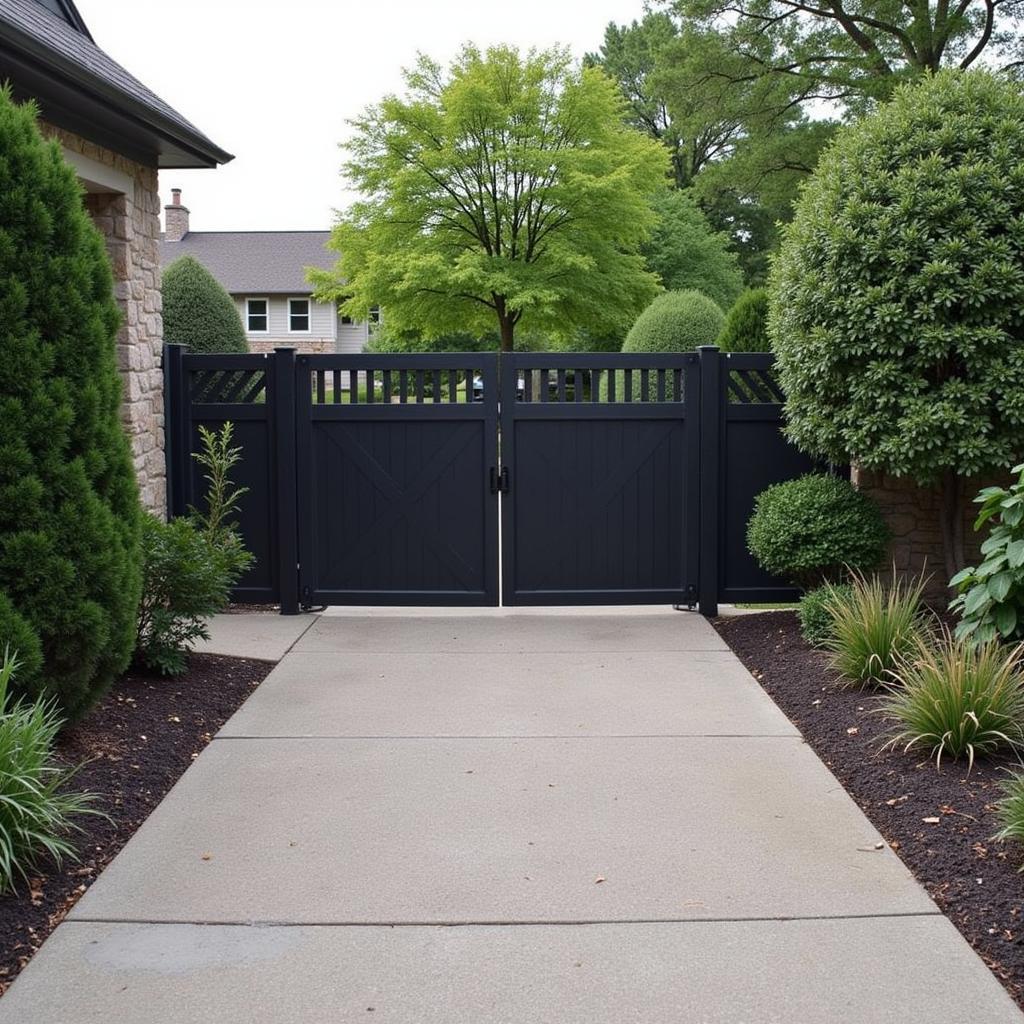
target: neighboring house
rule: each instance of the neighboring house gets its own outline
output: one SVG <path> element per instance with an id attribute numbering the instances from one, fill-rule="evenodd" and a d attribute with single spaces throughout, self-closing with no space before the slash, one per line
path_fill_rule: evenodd
<path id="1" fill-rule="evenodd" d="M 0 0 L 0 83 L 9 81 L 16 101 L 34 100 L 38 107 L 43 131 L 60 143 L 65 157 L 76 169 L 86 193 L 85 204 L 106 241 L 113 265 L 116 297 L 125 316 L 118 339 L 119 366 L 125 381 L 124 423 L 129 434 L 143 504 L 160 515 L 166 509 L 163 404 L 161 297 L 160 293 L 158 168 L 212 168 L 233 158 L 97 47 L 72 0 Z M 142 64 L 158 40 L 139 38 L 138 63 Z"/>
<path id="2" fill-rule="evenodd" d="M 284 345 L 309 353 L 358 353 L 365 347 L 373 325 L 339 315 L 335 302 L 316 302 L 306 276 L 306 267 L 332 268 L 337 257 L 326 249 L 330 231 L 190 231 L 190 210 L 181 203 L 181 189 L 172 189 L 172 203 L 165 207 L 165 233 L 159 249 L 163 268 L 181 256 L 190 255 L 200 262 L 226 290 L 237 305 L 252 352 L 265 352 Z"/>

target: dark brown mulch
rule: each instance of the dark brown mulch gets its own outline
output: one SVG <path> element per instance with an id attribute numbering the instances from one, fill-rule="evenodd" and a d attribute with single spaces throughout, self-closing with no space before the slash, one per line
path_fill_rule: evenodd
<path id="1" fill-rule="evenodd" d="M 4 991 L 50 933 L 142 823 L 223 724 L 273 668 L 270 662 L 206 655 L 192 655 L 187 674 L 171 680 L 131 672 L 123 677 L 85 719 L 63 732 L 56 753 L 71 764 L 86 762 L 75 778 L 74 787 L 100 795 L 97 807 L 110 817 L 90 816 L 79 819 L 85 831 L 75 838 L 81 860 L 32 872 L 31 885 L 20 884 L 16 893 L 0 897 L 0 994 Z"/>
<path id="2" fill-rule="evenodd" d="M 992 809 L 1008 767 L 1019 766 L 1015 758 L 978 760 L 969 775 L 965 766 L 944 761 L 940 771 L 924 752 L 881 751 L 887 723 L 873 710 L 879 700 L 871 691 L 844 689 L 827 667 L 825 656 L 802 640 L 794 612 L 770 612 L 716 620 L 716 629 L 855 800 L 940 907 L 990 967 L 1020 1006 L 1024 1009 L 1024 876 L 1017 872 L 1024 860 L 1024 847 L 991 841 L 999 826 Z"/>

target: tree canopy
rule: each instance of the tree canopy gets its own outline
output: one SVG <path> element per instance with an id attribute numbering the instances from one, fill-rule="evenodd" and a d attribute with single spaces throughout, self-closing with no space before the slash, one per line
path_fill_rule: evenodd
<path id="1" fill-rule="evenodd" d="M 838 100 L 861 111 L 868 102 L 888 99 L 899 82 L 945 68 L 967 69 L 984 59 L 988 65 L 1018 66 L 1024 53 L 1018 29 L 1023 10 L 1017 0 L 930 0 L 911 3 L 892 0 L 837 0 L 825 4 L 808 0 L 669 0 L 668 6 L 681 17 L 719 33 L 739 63 L 722 69 L 722 76 L 738 83 L 767 77 L 786 81 L 802 91 L 804 98 L 820 97 Z"/>
<path id="2" fill-rule="evenodd" d="M 659 219 L 651 237 L 642 249 L 650 269 L 656 272 L 665 288 L 672 291 L 697 290 L 710 297 L 723 309 L 729 308 L 743 289 L 743 277 L 735 254 L 728 249 L 728 236 L 713 231 L 706 218 L 688 192 L 673 190 L 658 195 L 653 202 Z"/>
<path id="3" fill-rule="evenodd" d="M 804 450 L 837 461 L 853 459 L 863 466 L 930 484 L 941 480 L 945 494 L 943 525 L 948 574 L 964 565 L 961 502 L 964 477 L 1008 469 L 1024 452 L 1024 97 L 1017 85 L 998 75 L 976 72 L 944 72 L 898 89 L 892 101 L 840 133 L 804 190 L 772 272 L 769 329 L 787 399 L 788 435 Z"/>
<path id="4" fill-rule="evenodd" d="M 666 182 L 668 163 L 663 147 L 626 123 L 626 104 L 614 82 L 596 68 L 577 68 L 566 49 L 521 53 L 507 46 L 482 51 L 467 45 L 447 70 L 423 55 L 405 75 L 406 94 L 387 96 L 354 121 L 346 174 L 362 197 L 336 225 L 330 245 L 341 254 L 334 272 L 310 272 L 319 298 L 341 299 L 344 313 L 361 318 L 379 304 L 395 334 L 413 331 L 427 338 L 462 332 L 478 338 L 497 328 L 502 349 L 512 349 L 517 328 L 561 338 L 581 330 L 618 331 L 657 291 L 656 277 L 645 269 L 639 249 L 655 220 L 649 200 Z"/>

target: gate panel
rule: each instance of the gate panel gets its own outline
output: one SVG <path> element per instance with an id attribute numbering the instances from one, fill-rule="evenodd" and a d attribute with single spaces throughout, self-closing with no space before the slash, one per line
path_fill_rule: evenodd
<path id="1" fill-rule="evenodd" d="M 497 469 L 497 360 L 495 355 L 435 356 L 299 356 L 297 393 L 300 556 L 300 594 L 304 604 L 497 605 L 497 498 L 491 487 L 491 468 Z"/>
<path id="2" fill-rule="evenodd" d="M 696 535 L 690 525 L 696 505 L 696 478 L 687 468 L 693 464 L 693 427 L 687 423 L 687 399 L 695 384 L 693 355 L 522 355 L 502 356 L 501 456 L 509 487 L 502 500 L 503 598 L 505 604 L 679 603 L 692 600 L 693 582 L 686 570 L 695 567 Z"/>

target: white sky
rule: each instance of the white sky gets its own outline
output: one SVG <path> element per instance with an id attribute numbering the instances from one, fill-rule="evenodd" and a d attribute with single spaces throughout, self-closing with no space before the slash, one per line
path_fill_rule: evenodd
<path id="1" fill-rule="evenodd" d="M 214 170 L 164 171 L 160 177 L 161 201 L 167 203 L 172 185 L 182 187 L 192 230 L 325 229 L 334 221 L 333 210 L 350 202 L 339 173 L 344 154 L 337 148 L 348 130 L 345 122 L 385 94 L 401 90 L 401 68 L 410 64 L 418 50 L 446 62 L 466 40 L 482 46 L 498 43 L 543 47 L 558 43 L 570 46 L 577 57 L 599 48 L 607 22 L 625 23 L 642 16 L 643 0 L 428 0 L 419 3 L 406 0 L 251 0 L 75 0 L 98 45 L 226 150 L 235 154 L 235 161 Z"/>

